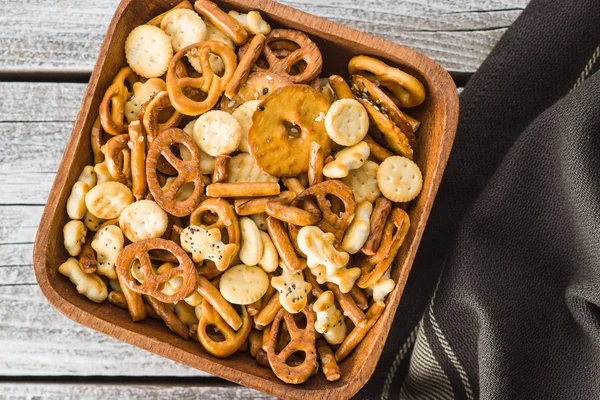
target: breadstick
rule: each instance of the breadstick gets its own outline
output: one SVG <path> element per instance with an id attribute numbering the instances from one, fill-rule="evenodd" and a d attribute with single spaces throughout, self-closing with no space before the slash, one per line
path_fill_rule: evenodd
<path id="1" fill-rule="evenodd" d="M 223 11 L 213 2 L 206 0 L 196 0 L 194 7 L 197 12 L 206 18 L 229 38 L 238 46 L 244 44 L 248 38 L 248 32 L 237 21 L 237 20 Z"/>
<path id="2" fill-rule="evenodd" d="M 284 222 L 299 226 L 307 226 L 316 224 L 321 218 L 321 213 L 316 210 L 306 211 L 297 207 L 287 205 L 276 202 L 268 202 L 265 207 L 265 212 L 270 216 Z"/>
<path id="3" fill-rule="evenodd" d="M 250 355 L 254 358 L 255 358 L 262 347 L 262 341 L 263 333 L 257 330 L 253 329 L 250 333 L 248 338 L 249 350 Z"/>
<path id="4" fill-rule="evenodd" d="M 247 305 L 246 307 L 249 315 L 252 316 L 256 315 L 260 312 L 262 303 L 262 298 L 260 299 Z"/>
<path id="5" fill-rule="evenodd" d="M 249 43 L 247 48 L 243 55 L 240 57 L 239 62 L 225 90 L 225 95 L 229 100 L 233 99 L 243 85 L 245 84 L 253 66 L 262 53 L 265 45 L 266 38 L 263 34 L 257 33 Z"/>
<path id="6" fill-rule="evenodd" d="M 219 183 L 211 184 L 206 187 L 206 195 L 209 197 L 261 197 L 278 195 L 280 192 L 280 188 L 278 183 L 270 182 L 245 182 L 241 183 Z"/>
<path id="7" fill-rule="evenodd" d="M 103 144 L 102 141 L 102 137 L 103 131 L 100 120 L 99 116 L 95 121 L 93 125 L 91 130 L 91 134 L 90 138 L 92 151 L 94 156 L 94 164 L 99 164 L 103 162 L 105 158 L 104 153 L 102 153 L 101 148 Z"/>
<path id="8" fill-rule="evenodd" d="M 309 268 L 305 268 L 303 272 L 304 272 L 305 280 L 309 283 L 311 284 L 312 288 L 311 293 L 316 297 L 320 297 L 323 292 L 323 291 L 317 281 L 315 276 L 312 273 Z"/>

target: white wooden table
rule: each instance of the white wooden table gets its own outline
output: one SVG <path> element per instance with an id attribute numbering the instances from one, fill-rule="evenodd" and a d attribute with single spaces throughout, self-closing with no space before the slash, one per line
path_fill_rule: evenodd
<path id="1" fill-rule="evenodd" d="M 264 398 L 260 393 L 240 387 L 128 345 L 76 324 L 54 310 L 45 300 L 36 284 L 32 266 L 32 245 L 39 220 L 105 32 L 118 0 L 1 0 L 0 5 L 0 399 L 163 398 L 187 399 Z M 529 0 L 284 0 L 286 4 L 414 48 L 441 63 L 462 84 L 475 71 L 508 27 L 518 16 Z"/>

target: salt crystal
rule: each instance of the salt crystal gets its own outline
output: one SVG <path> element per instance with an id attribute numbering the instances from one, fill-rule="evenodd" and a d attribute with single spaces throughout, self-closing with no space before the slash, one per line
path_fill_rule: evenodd
<path id="1" fill-rule="evenodd" d="M 275 79 L 269 75 L 267 75 L 266 78 L 268 81 L 272 81 Z"/>
<path id="2" fill-rule="evenodd" d="M 254 97 L 255 100 L 258 100 L 259 96 L 259 93 L 257 92 L 255 92 Z"/>
<path id="3" fill-rule="evenodd" d="M 231 108 L 235 106 L 236 102 L 237 101 L 233 100 L 228 103 L 228 107 Z"/>

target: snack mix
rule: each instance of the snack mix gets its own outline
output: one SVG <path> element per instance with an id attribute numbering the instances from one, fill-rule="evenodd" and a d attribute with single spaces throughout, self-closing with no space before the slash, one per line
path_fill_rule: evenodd
<path id="1" fill-rule="evenodd" d="M 244 351 L 286 383 L 301 384 L 320 370 L 330 382 L 342 377 L 339 365 L 359 344 L 384 311 L 386 298 L 395 288 L 393 262 L 409 230 L 408 203 L 421 193 L 422 173 L 412 158 L 419 122 L 400 110 L 421 105 L 425 97 L 424 87 L 415 77 L 364 54 L 349 60 L 347 81 L 339 75 L 321 76 L 324 60 L 318 45 L 300 30 L 272 29 L 259 12 L 226 12 L 208 0 L 197 0 L 194 5 L 186 1 L 129 32 L 124 49 L 128 65 L 119 70 L 104 95 L 90 136 L 94 162 L 84 168 L 67 201 L 69 221 L 64 228 L 64 246 L 71 257 L 57 270 L 73 282 L 78 292 L 97 304 L 107 301 L 128 311 L 133 321 L 156 318 L 184 340 L 194 340 L 216 358 Z"/>

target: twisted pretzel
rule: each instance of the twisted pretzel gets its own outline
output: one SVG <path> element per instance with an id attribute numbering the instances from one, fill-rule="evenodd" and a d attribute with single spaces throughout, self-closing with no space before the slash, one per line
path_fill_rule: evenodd
<path id="1" fill-rule="evenodd" d="M 226 86 L 233 75 L 236 65 L 236 55 L 228 46 L 221 42 L 209 40 L 190 45 L 180 50 L 171 60 L 167 73 L 166 82 L 169 98 L 174 108 L 182 114 L 194 116 L 204 113 L 212 109 L 217 103 Z M 188 76 L 182 59 L 190 53 L 197 53 L 199 62 L 202 68 L 202 76 L 194 78 Z M 218 75 L 211 69 L 210 60 L 211 53 L 215 54 L 223 60 L 225 70 L 222 77 Z M 197 101 L 187 96 L 183 89 L 197 89 L 206 96 L 203 100 Z"/>
<path id="2" fill-rule="evenodd" d="M 146 172 L 148 187 L 154 199 L 164 210 L 173 215 L 181 217 L 189 215 L 200 202 L 204 186 L 200 169 L 200 154 L 193 140 L 183 130 L 176 128 L 171 128 L 164 131 L 151 143 L 146 160 Z M 158 159 L 162 156 L 179 172 L 177 177 L 165 192 L 158 181 L 157 171 Z M 194 191 L 187 199 L 179 201 L 175 200 L 175 196 L 184 184 L 189 182 L 194 182 Z M 176 144 L 181 144 L 188 150 L 192 160 L 184 161 L 176 157 L 170 147 Z"/>
<path id="3" fill-rule="evenodd" d="M 118 276 L 121 284 L 134 292 L 149 295 L 165 303 L 174 303 L 187 297 L 198 287 L 198 276 L 194 264 L 183 250 L 168 240 L 156 238 L 136 242 L 125 247 L 118 256 L 116 266 Z M 154 272 L 149 252 L 156 249 L 165 250 L 176 256 L 179 265 L 164 273 L 158 275 Z M 175 277 L 182 277 L 181 286 L 172 295 L 167 295 L 162 292 L 165 284 Z M 137 260 L 140 264 L 140 271 L 144 277 L 143 282 L 139 283 L 132 274 L 132 264 Z"/>
<path id="4" fill-rule="evenodd" d="M 346 230 L 352 221 L 355 212 L 356 204 L 352 190 L 348 185 L 338 180 L 328 180 L 310 187 L 298 195 L 291 204 L 292 207 L 298 207 L 302 205 L 304 200 L 311 197 L 315 198 L 322 217 L 315 225 L 325 232 L 330 232 L 334 234 L 336 246 L 340 244 Z M 327 195 L 332 195 L 338 198 L 343 202 L 345 209 L 341 216 L 333 212 L 331 206 L 328 204 Z M 300 229 L 296 226 L 290 224 L 288 228 L 290 232 L 290 236 L 295 240 Z"/>
<path id="5" fill-rule="evenodd" d="M 215 3 L 207 0 L 196 0 L 194 7 L 196 11 L 207 19 L 228 37 L 238 46 L 244 44 L 248 38 L 248 33 L 242 25 L 234 18 L 220 9 Z"/>
<path id="6" fill-rule="evenodd" d="M 152 142 L 159 134 L 161 132 L 168 128 L 175 127 L 181 122 L 183 115 L 176 110 L 171 115 L 165 122 L 160 122 L 159 117 L 164 110 L 172 107 L 167 91 L 162 91 L 158 93 L 142 107 L 143 113 L 142 121 L 146 134 L 148 142 Z"/>
<path id="7" fill-rule="evenodd" d="M 413 76 L 397 68 L 394 68 L 377 59 L 366 56 L 356 56 L 349 63 L 348 68 L 350 75 L 359 74 L 367 76 L 370 80 L 380 82 L 378 83 L 387 88 L 392 94 L 391 98 L 398 106 L 407 107 L 415 107 L 421 104 L 425 98 L 425 90 L 423 84 Z"/>
<path id="8" fill-rule="evenodd" d="M 100 118 L 101 124 L 105 132 L 111 135 L 117 135 L 127 132 L 127 125 L 125 122 L 125 104 L 131 94 L 129 90 L 125 85 L 125 82 L 128 82 L 130 86 L 139 81 L 139 78 L 130 67 L 125 67 L 120 70 L 107 90 L 100 105 Z"/>
<path id="9" fill-rule="evenodd" d="M 112 178 L 116 181 L 131 187 L 131 177 L 130 158 L 128 161 L 126 156 L 130 154 L 128 146 L 129 138 L 129 134 L 121 134 L 112 137 L 105 145 L 105 155 L 107 163 L 107 167 Z"/>
<path id="10" fill-rule="evenodd" d="M 357 280 L 356 285 L 363 289 L 371 286 L 381 279 L 392 263 L 403 243 L 410 226 L 410 220 L 408 214 L 400 208 L 396 208 L 392 212 L 385 226 L 381 243 L 379 250 L 372 256 L 367 261 L 362 268 L 363 275 Z"/>
<path id="11" fill-rule="evenodd" d="M 216 311 L 210 303 L 205 301 L 201 305 L 202 314 L 198 324 L 197 331 L 199 341 L 207 352 L 217 357 L 224 358 L 231 355 L 240 349 L 248 337 L 252 328 L 251 318 L 248 314 L 245 307 L 241 305 L 242 313 L 242 326 L 236 331 L 230 328 Z M 206 329 L 210 327 L 215 329 L 222 337 L 213 339 L 216 335 L 212 332 L 213 338 Z"/>
<path id="12" fill-rule="evenodd" d="M 283 309 L 279 310 L 273 322 L 266 349 L 269 363 L 273 371 L 278 378 L 287 383 L 294 384 L 299 384 L 305 382 L 313 373 L 317 367 L 317 359 L 315 343 L 316 339 L 316 333 L 314 325 L 316 318 L 316 313 L 309 307 L 301 311 L 306 317 L 306 327 L 303 329 L 299 328 L 293 316 Z M 281 323 L 283 319 L 290 337 L 289 343 L 278 353 L 276 353 L 277 341 L 281 331 Z M 301 364 L 295 366 L 291 366 L 287 364 L 288 359 L 296 352 L 304 352 L 305 358 Z"/>
<path id="13" fill-rule="evenodd" d="M 299 31 L 286 29 L 274 29 L 266 38 L 266 42 L 262 52 L 265 60 L 268 65 L 265 69 L 256 64 L 254 66 L 254 71 L 265 71 L 271 73 L 276 74 L 288 79 L 294 83 L 305 83 L 309 82 L 319 75 L 322 69 L 323 63 L 322 55 L 316 44 L 305 34 Z M 294 75 L 292 73 L 292 68 L 302 61 L 306 64 L 304 70 Z M 290 43 L 291 41 L 292 45 L 286 48 L 282 49 L 282 43 Z M 278 50 L 283 50 L 283 52 L 278 52 Z"/>
<path id="14" fill-rule="evenodd" d="M 236 245 L 239 251 L 241 235 L 238 219 L 232 207 L 226 200 L 219 198 L 210 198 L 203 201 L 193 212 L 190 217 L 190 225 L 196 225 L 208 230 L 216 228 L 221 229 L 225 228 L 227 230 L 228 242 Z M 203 218 L 206 213 L 212 213 L 217 215 L 218 219 L 213 223 L 209 225 L 206 224 Z"/>

